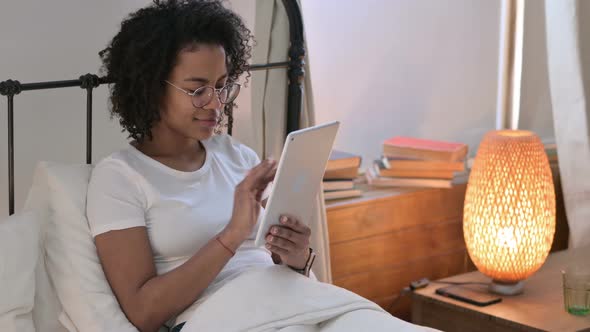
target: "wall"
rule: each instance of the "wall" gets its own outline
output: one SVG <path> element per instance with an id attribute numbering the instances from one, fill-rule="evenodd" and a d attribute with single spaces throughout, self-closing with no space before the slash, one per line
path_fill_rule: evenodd
<path id="1" fill-rule="evenodd" d="M 362 155 L 365 166 L 380 154 L 382 140 L 395 135 L 410 135 L 428 138 L 467 142 L 472 148 L 476 147 L 483 134 L 495 126 L 495 115 L 500 1 L 478 0 L 452 0 L 440 1 L 418 0 L 369 0 L 361 2 L 330 0 L 302 0 L 306 26 L 316 110 L 317 123 L 333 120 L 342 120 L 341 130 L 335 144 L 339 148 Z"/>
<path id="2" fill-rule="evenodd" d="M 362 8 L 352 2 L 303 0 L 303 10 L 305 19 L 318 123 L 340 119 L 343 123 L 335 147 L 363 155 L 365 166 L 380 153 L 380 143 L 389 136 L 408 135 L 462 141 L 470 145 L 472 156 L 484 133 L 494 128 L 500 1 L 449 0 L 445 1 L 413 0 L 386 1 L 382 0 L 365 1 Z M 554 141 L 553 121 L 547 70 L 544 1 L 527 0 L 525 8 L 525 21 L 521 102 L 520 128 L 534 131 L 546 142 Z"/>

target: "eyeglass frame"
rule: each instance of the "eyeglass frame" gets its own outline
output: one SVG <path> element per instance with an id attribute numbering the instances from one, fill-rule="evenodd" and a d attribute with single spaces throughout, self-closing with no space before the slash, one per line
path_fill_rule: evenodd
<path id="1" fill-rule="evenodd" d="M 218 99 L 221 105 L 225 105 L 230 103 L 234 101 L 237 97 L 241 89 L 241 84 L 237 83 L 233 83 L 227 84 L 222 87 L 218 89 L 214 87 L 209 85 L 205 85 L 198 88 L 191 92 L 190 91 L 177 86 L 169 81 L 164 79 L 164 82 L 170 85 L 178 90 L 183 92 L 191 97 L 191 104 L 196 108 L 201 108 L 209 104 L 213 99 L 213 97 L 206 103 L 201 106 L 196 106 L 193 102 L 193 98 L 200 89 L 208 88 L 212 88 Z M 230 85 L 238 85 L 238 93 L 232 101 L 228 102 L 222 102 L 220 96 L 220 91 L 228 87 Z"/>

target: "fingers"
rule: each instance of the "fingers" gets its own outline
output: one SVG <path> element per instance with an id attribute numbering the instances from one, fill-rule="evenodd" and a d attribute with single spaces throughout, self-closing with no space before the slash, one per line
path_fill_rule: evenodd
<path id="1" fill-rule="evenodd" d="M 309 245 L 309 236 L 295 231 L 289 228 L 285 227 L 277 226 L 273 226 L 270 230 L 270 235 L 274 238 L 280 239 L 294 243 L 294 247 L 297 249 L 306 249 Z"/>
<path id="2" fill-rule="evenodd" d="M 274 254 L 278 254 L 282 262 L 285 264 L 299 268 L 303 267 L 309 256 L 309 235 L 304 235 L 284 226 L 273 226 L 271 229 L 271 233 L 266 236 L 266 248 Z"/>
<path id="3" fill-rule="evenodd" d="M 281 249 L 285 252 L 289 253 L 290 252 L 299 251 L 307 249 L 309 246 L 311 230 L 297 219 L 292 217 L 285 216 L 281 216 L 280 221 L 281 225 L 272 226 L 269 231 L 266 238 L 269 250 L 274 251 L 270 249 L 275 247 Z"/>
<path id="4" fill-rule="evenodd" d="M 266 240 L 266 246 L 269 250 L 273 247 L 279 248 L 280 249 L 287 253 L 293 252 L 299 249 L 300 250 L 299 246 L 296 243 L 281 237 L 276 236 L 272 235 L 267 235 Z"/>
<path id="5" fill-rule="evenodd" d="M 258 189 L 263 190 L 265 190 L 269 183 L 273 181 L 275 177 L 277 170 L 277 164 L 275 163 L 271 169 L 257 182 L 258 188 Z"/>
<path id="6" fill-rule="evenodd" d="M 280 225 L 273 225 L 270 229 L 266 237 L 266 248 L 273 253 L 279 255 L 282 262 L 290 266 L 300 267 L 304 266 L 309 256 L 309 249 L 311 230 L 307 226 L 302 223 L 296 218 L 289 216 L 281 216 L 280 221 Z"/>
<path id="7" fill-rule="evenodd" d="M 275 160 L 267 158 L 259 163 L 259 164 L 251 169 L 248 173 L 246 177 L 247 178 L 249 178 L 253 180 L 262 179 L 269 176 L 270 171 L 274 168 L 276 168 L 276 166 L 277 162 Z"/>
<path id="8" fill-rule="evenodd" d="M 289 251 L 278 246 L 267 243 L 266 245 L 265 245 L 268 250 L 277 254 L 281 256 L 281 257 L 286 256 L 289 254 Z"/>
<path id="9" fill-rule="evenodd" d="M 260 189 L 264 190 L 269 182 L 273 180 L 276 173 L 277 167 L 277 162 L 271 159 L 266 159 L 250 170 L 246 177 L 244 179 L 241 184 L 242 185 L 249 189 Z"/>
<path id="10" fill-rule="evenodd" d="M 308 238 L 311 233 L 311 229 L 306 225 L 301 222 L 296 218 L 291 216 L 283 215 L 282 215 L 279 220 L 280 224 L 286 227 L 291 229 L 296 232 L 304 235 Z"/>
<path id="11" fill-rule="evenodd" d="M 265 159 L 253 168 L 250 171 L 244 180 L 245 181 L 250 181 L 249 184 L 254 187 L 259 187 L 261 186 L 266 187 L 267 184 L 274 179 L 274 177 L 277 171 L 277 162 L 272 159 Z"/>

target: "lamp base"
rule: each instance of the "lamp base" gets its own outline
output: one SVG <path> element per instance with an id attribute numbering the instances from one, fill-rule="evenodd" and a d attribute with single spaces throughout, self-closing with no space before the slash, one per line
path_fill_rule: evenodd
<path id="1" fill-rule="evenodd" d="M 516 295 L 522 293 L 524 288 L 524 282 L 520 281 L 516 283 L 506 283 L 495 280 L 493 280 L 489 287 L 489 289 L 491 292 L 503 295 Z"/>

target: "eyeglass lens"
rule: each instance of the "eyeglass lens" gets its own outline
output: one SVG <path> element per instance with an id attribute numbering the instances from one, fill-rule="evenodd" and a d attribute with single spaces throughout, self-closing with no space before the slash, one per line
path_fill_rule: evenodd
<path id="1" fill-rule="evenodd" d="M 202 107 L 210 103 L 213 97 L 215 91 L 212 87 L 208 86 L 204 86 L 196 90 L 192 98 L 193 105 L 196 107 Z M 234 101 L 239 93 L 240 87 L 238 84 L 229 84 L 222 88 L 218 93 L 219 99 L 222 104 L 226 104 Z"/>

